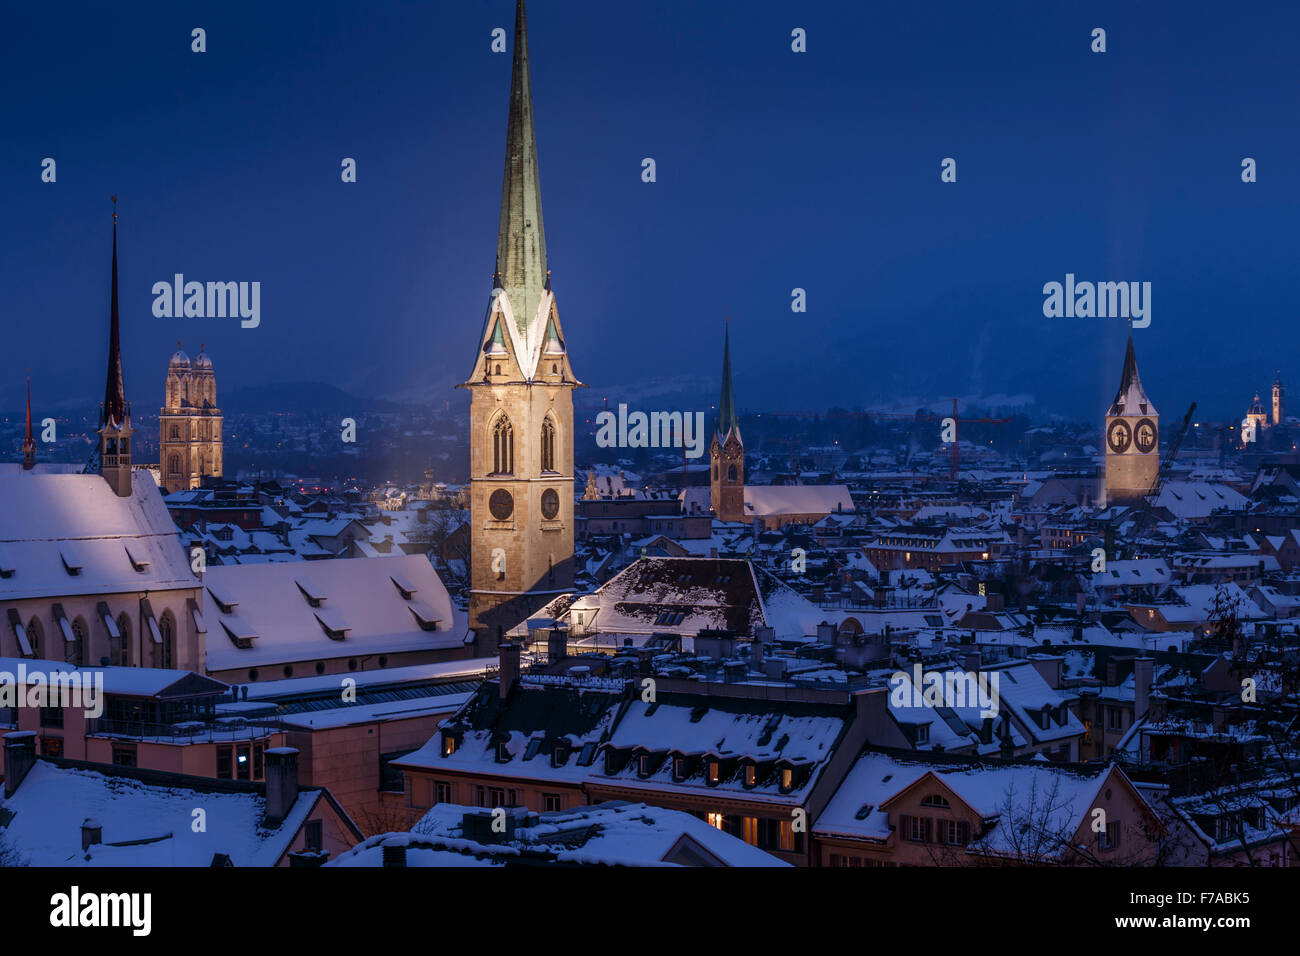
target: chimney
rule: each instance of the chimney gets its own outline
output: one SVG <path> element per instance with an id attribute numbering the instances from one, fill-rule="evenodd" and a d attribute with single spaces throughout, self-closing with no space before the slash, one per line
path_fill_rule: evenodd
<path id="1" fill-rule="evenodd" d="M 265 750 L 265 760 L 266 816 L 268 824 L 276 827 L 286 819 L 298 796 L 298 749 L 290 747 L 277 747 Z"/>
<path id="2" fill-rule="evenodd" d="M 101 844 L 103 842 L 102 837 L 102 825 L 97 819 L 91 818 L 86 818 L 81 825 L 81 843 L 83 852 L 87 850 L 93 845 Z"/>
<path id="3" fill-rule="evenodd" d="M 999 751 L 1001 758 L 1009 760 L 1014 758 L 1014 754 L 1015 748 L 1011 733 L 1011 727 L 1008 719 L 1004 716 Z"/>
<path id="4" fill-rule="evenodd" d="M 518 681 L 520 672 L 520 646 L 515 643 L 507 642 L 498 645 L 499 659 L 499 695 L 501 699 L 505 699 Z"/>
<path id="5" fill-rule="evenodd" d="M 407 849 L 410 838 L 405 835 L 394 835 L 384 840 L 382 844 L 382 866 L 386 868 L 391 867 L 403 868 L 407 866 Z"/>
<path id="6" fill-rule="evenodd" d="M 994 717 L 984 717 L 982 720 L 979 733 L 979 739 L 981 744 L 987 745 L 992 743 Z"/>
<path id="7" fill-rule="evenodd" d="M 1151 690 L 1153 679 L 1154 659 L 1144 656 L 1136 659 L 1134 663 L 1135 689 L 1135 721 L 1143 718 L 1149 710 Z"/>
<path id="8" fill-rule="evenodd" d="M 1107 686 L 1115 686 L 1118 682 L 1118 662 L 1112 658 L 1106 662 L 1106 678 L 1105 682 Z"/>
<path id="9" fill-rule="evenodd" d="M 836 645 L 836 628 L 834 624 L 823 621 L 817 625 L 817 642 L 828 644 L 832 646 Z"/>
<path id="10" fill-rule="evenodd" d="M 1086 593 L 1080 589 L 1076 596 L 1076 602 L 1077 612 L 1079 615 L 1083 615 L 1086 609 L 1087 597 Z"/>
<path id="11" fill-rule="evenodd" d="M 550 629 L 548 633 L 548 642 L 547 646 L 548 662 L 552 664 L 568 658 L 567 645 L 567 629 L 557 626 Z"/>
<path id="12" fill-rule="evenodd" d="M 37 735 L 35 731 L 15 731 L 5 735 L 4 768 L 5 797 L 13 795 L 36 762 L 36 739 Z"/>
<path id="13" fill-rule="evenodd" d="M 977 674 L 981 671 L 982 654 L 977 650 L 962 654 L 962 666 L 968 673 Z"/>

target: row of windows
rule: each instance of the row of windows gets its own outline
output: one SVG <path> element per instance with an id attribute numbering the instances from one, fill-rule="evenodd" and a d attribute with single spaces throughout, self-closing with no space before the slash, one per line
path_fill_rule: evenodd
<path id="1" fill-rule="evenodd" d="M 507 415 L 500 415 L 492 426 L 492 475 L 513 475 L 515 466 L 513 425 Z M 553 420 L 549 416 L 542 422 L 540 445 L 541 470 L 545 472 L 555 472 L 556 427 Z"/>
<path id="2" fill-rule="evenodd" d="M 293 664 L 286 664 L 281 668 L 281 672 L 286 679 L 294 676 L 295 670 Z M 259 680 L 261 673 L 258 668 L 250 668 L 248 672 L 248 680 L 253 683 Z M 326 662 L 317 660 L 314 664 L 315 675 L 323 675 L 326 670 Z M 377 659 L 377 664 L 380 669 L 388 667 L 388 655 L 380 655 Z M 348 669 L 355 672 L 360 665 L 357 658 L 349 658 L 348 663 Z"/>
<path id="3" fill-rule="evenodd" d="M 408 807 L 422 809 L 441 804 L 459 804 L 460 791 L 464 789 L 464 795 L 472 800 L 472 805 L 482 808 L 494 809 L 499 807 L 510 808 L 519 806 L 519 792 L 516 788 L 494 787 L 479 785 L 459 784 L 450 781 L 422 778 L 408 778 L 406 789 Z M 563 794 L 542 793 L 542 812 L 557 812 L 565 809 L 565 799 Z"/>
<path id="4" fill-rule="evenodd" d="M 56 623 L 54 628 L 55 644 L 47 647 L 45 628 L 38 617 L 33 616 L 24 627 L 34 658 L 44 658 L 46 651 L 55 652 L 57 644 L 63 644 L 64 662 L 77 666 L 89 666 L 101 662 L 92 658 L 92 645 L 86 620 L 79 616 L 70 622 L 73 641 L 59 640 L 62 634 Z M 119 636 L 108 635 L 107 663 L 118 666 L 131 666 L 133 625 L 129 616 L 124 612 L 115 620 Z M 151 642 L 145 645 L 152 648 L 151 659 L 148 666 L 170 669 L 174 666 L 175 620 L 168 610 L 157 621 L 162 642 L 159 646 Z"/>

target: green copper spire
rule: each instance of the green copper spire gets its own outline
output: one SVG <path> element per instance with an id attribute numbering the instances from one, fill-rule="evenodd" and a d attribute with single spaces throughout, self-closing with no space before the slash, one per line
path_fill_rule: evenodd
<path id="1" fill-rule="evenodd" d="M 501 283 L 507 294 L 518 327 L 522 330 L 531 323 L 539 305 L 547 279 L 547 262 L 542 213 L 529 67 L 524 0 L 517 0 L 516 22 L 503 189 L 499 229 L 497 264 Z"/>
<path id="2" fill-rule="evenodd" d="M 722 376 L 722 387 L 719 407 L 718 434 L 721 441 L 732 431 L 736 424 L 734 401 L 729 350 L 729 323 L 724 334 L 724 356 Z"/>

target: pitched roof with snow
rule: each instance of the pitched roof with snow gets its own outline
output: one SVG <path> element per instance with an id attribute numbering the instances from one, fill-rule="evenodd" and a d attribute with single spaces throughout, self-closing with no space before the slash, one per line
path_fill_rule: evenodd
<path id="1" fill-rule="evenodd" d="M 62 473 L 41 468 L 25 473 L 18 464 L 0 464 L 0 574 L 0 599 L 173 590 L 199 587 L 178 531 L 169 514 L 156 484 L 145 475 L 135 474 L 129 497 L 118 497 L 100 475 Z"/>
<path id="2" fill-rule="evenodd" d="M 461 646 L 463 617 L 454 613 L 448 592 L 426 557 L 416 554 L 379 559 L 339 559 L 244 566 L 209 567 L 204 579 L 208 633 L 206 648 L 208 671 L 218 671 L 318 658 L 442 649 Z M 422 627 L 436 623 L 436 631 Z"/>

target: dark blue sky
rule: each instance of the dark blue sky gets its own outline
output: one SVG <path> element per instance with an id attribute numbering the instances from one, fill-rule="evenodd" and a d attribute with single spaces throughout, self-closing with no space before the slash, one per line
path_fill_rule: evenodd
<path id="1" fill-rule="evenodd" d="M 1295 227 L 1300 189 L 1296 6 L 1193 3 L 944 2 L 921 4 L 532 0 L 529 27 L 546 231 L 555 287 L 577 375 L 610 396 L 657 376 L 717 380 L 724 312 L 730 315 L 738 403 L 744 408 L 797 409 L 973 394 L 1030 393 L 1049 408 L 1093 418 L 1114 393 L 1123 352 L 1123 319 L 1044 319 L 1042 285 L 1073 271 L 1080 279 L 1152 281 L 1153 323 L 1135 336 L 1144 383 L 1165 416 L 1179 417 L 1192 398 L 1210 415 L 1238 415 L 1279 366 L 1300 392 L 1295 353 Z M 157 405 L 167 358 L 179 337 L 191 353 L 206 339 L 224 392 L 240 385 L 320 378 L 371 396 L 418 391 L 442 398 L 469 370 L 491 283 L 511 58 L 489 51 L 493 27 L 514 31 L 511 1 L 455 3 L 146 3 L 11 7 L 0 36 L 0 177 L 7 239 L 0 262 L 6 321 L 0 396 L 11 404 L 29 365 L 38 399 L 95 398 L 103 388 L 111 192 L 121 193 L 121 272 L 126 386 L 136 404 Z M 244 331 L 234 319 L 155 319 L 150 286 L 178 271 L 192 279 L 261 281 L 262 326 Z M 958 183 L 939 183 L 940 159 L 957 158 Z M 342 157 L 358 159 L 358 183 L 340 183 Z M 1259 161 L 1259 183 L 1240 182 L 1242 157 Z M 1090 30 L 1107 28 L 1108 53 L 1090 53 Z M 190 53 L 190 29 L 206 28 L 208 53 Z M 791 288 L 807 289 L 808 313 L 790 313 Z M 807 29 L 808 53 L 790 52 L 792 28 Z M 58 183 L 40 182 L 40 161 L 57 159 Z M 641 159 L 657 160 L 658 183 L 641 183 Z"/>

